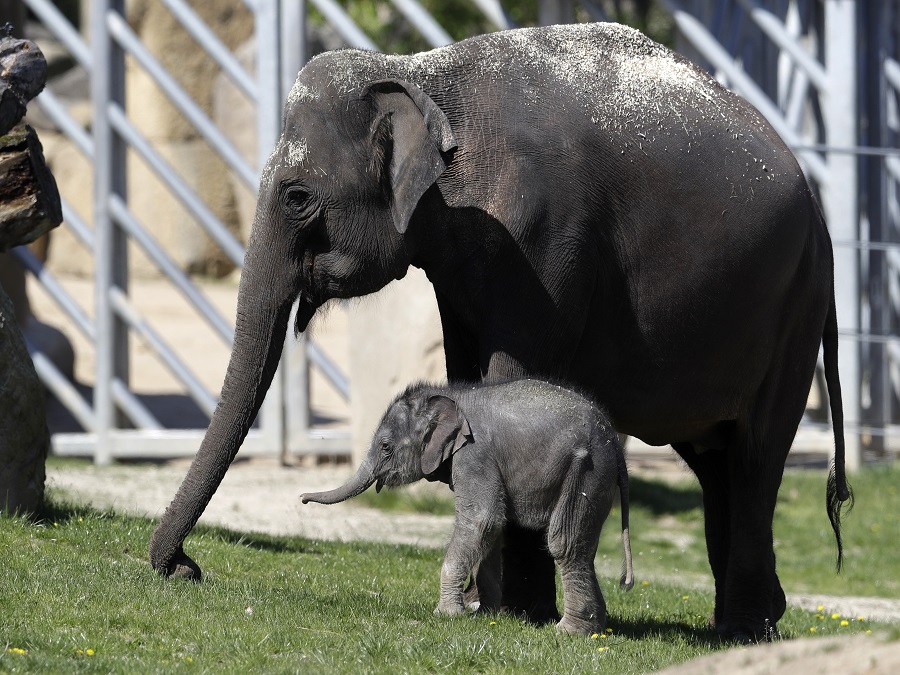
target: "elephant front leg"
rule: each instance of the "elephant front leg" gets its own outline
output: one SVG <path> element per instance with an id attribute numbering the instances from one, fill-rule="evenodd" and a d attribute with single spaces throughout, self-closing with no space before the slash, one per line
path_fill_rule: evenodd
<path id="1" fill-rule="evenodd" d="M 460 518 L 458 513 L 457 522 L 441 567 L 440 592 L 440 601 L 434 613 L 438 615 L 459 615 L 465 613 L 464 590 L 466 581 L 476 566 L 481 567 L 480 563 L 490 550 L 499 533 L 499 528 L 487 528 L 482 524 L 464 520 L 464 524 L 460 526 Z"/>

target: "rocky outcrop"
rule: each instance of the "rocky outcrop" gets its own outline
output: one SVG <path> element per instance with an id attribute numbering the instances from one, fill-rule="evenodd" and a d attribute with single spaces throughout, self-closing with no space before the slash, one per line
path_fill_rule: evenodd
<path id="1" fill-rule="evenodd" d="M 41 91 L 47 73 L 46 62 L 35 44 L 7 37 L 0 40 L 0 252 L 32 241 L 61 222 L 61 206 L 55 182 L 45 166 L 40 144 L 34 131 L 26 125 L 17 124 L 24 113 L 27 102 Z M 8 295 L 0 287 L 0 510 L 11 512 L 33 512 L 39 507 L 44 495 L 45 463 L 50 441 L 45 418 L 44 392 L 33 365 L 17 321 L 14 306 Z M 4 257 L 1 262 L 8 264 L 8 258 Z"/>

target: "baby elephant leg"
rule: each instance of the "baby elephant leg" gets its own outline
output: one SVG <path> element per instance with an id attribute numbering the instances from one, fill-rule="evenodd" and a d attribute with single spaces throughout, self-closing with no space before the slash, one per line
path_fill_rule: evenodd
<path id="1" fill-rule="evenodd" d="M 501 530 L 499 527 L 487 527 L 482 523 L 467 522 L 461 528 L 458 513 L 457 522 L 441 567 L 440 600 L 435 612 L 436 615 L 457 615 L 465 613 L 464 596 L 464 585 L 469 575 L 476 566 L 481 570 L 483 560 L 489 557 Z M 495 601 L 490 598 L 490 589 L 486 589 L 489 597 L 481 596 L 481 602 L 493 605 Z M 485 569 L 484 575 L 487 582 L 488 571 Z M 476 576 L 476 580 L 480 581 L 481 577 Z"/>
<path id="2" fill-rule="evenodd" d="M 558 560 L 564 595 L 564 610 L 562 619 L 557 623 L 557 629 L 568 633 L 589 635 L 602 632 L 606 624 L 606 605 L 597 580 L 593 563 L 593 556 L 581 556 L 577 558 L 563 558 Z"/>
<path id="3" fill-rule="evenodd" d="M 590 478 L 576 472 L 578 467 L 573 465 L 573 474 L 568 477 L 566 488 L 553 512 L 548 530 L 548 545 L 550 553 L 559 566 L 564 596 L 564 615 L 557 625 L 558 629 L 565 632 L 589 635 L 603 630 L 606 623 L 606 605 L 597 580 L 594 563 L 601 527 L 611 507 L 612 495 L 600 494 L 592 488 Z"/>

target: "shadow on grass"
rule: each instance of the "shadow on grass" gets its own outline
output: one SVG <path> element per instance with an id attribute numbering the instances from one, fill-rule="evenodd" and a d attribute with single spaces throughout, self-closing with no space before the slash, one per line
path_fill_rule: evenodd
<path id="1" fill-rule="evenodd" d="M 639 504 L 649 509 L 654 515 L 671 514 L 690 511 L 702 508 L 702 493 L 698 484 L 675 485 L 662 481 L 648 480 L 633 476 L 629 479 L 629 498 L 632 505 Z"/>
<path id="2" fill-rule="evenodd" d="M 730 647 L 734 644 L 720 638 L 715 629 L 711 627 L 699 627 L 676 621 L 668 621 L 660 619 L 627 619 L 611 617 L 610 623 L 615 626 L 615 633 L 633 640 L 641 640 L 649 638 L 656 638 L 666 641 L 674 642 L 679 641 L 689 645 L 715 649 Z"/>
<path id="3" fill-rule="evenodd" d="M 196 525 L 189 536 L 206 536 L 215 538 L 232 545 L 246 547 L 278 553 L 297 553 L 319 555 L 326 553 L 321 548 L 326 542 L 315 544 L 309 540 L 298 536 L 283 536 L 252 532 L 252 533 L 236 531 L 221 526 L 207 525 Z"/>
<path id="4" fill-rule="evenodd" d="M 327 542 L 314 543 L 301 537 L 289 537 L 260 533 L 235 531 L 221 526 L 197 524 L 191 532 L 190 537 L 205 537 L 218 539 L 228 544 L 281 553 L 322 554 L 321 546 L 327 547 Z M 145 525 L 150 533 L 158 521 L 146 517 L 134 516 L 118 512 L 113 509 L 98 509 L 88 505 L 74 504 L 55 494 L 45 500 L 36 513 L 26 516 L 33 523 L 55 523 L 62 525 L 84 518 L 98 519 L 115 518 Z"/>

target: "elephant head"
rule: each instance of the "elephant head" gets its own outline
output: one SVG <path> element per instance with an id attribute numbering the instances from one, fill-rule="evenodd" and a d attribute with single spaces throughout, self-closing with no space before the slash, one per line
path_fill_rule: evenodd
<path id="1" fill-rule="evenodd" d="M 453 399 L 443 395 L 428 396 L 420 388 L 404 393 L 391 405 L 379 424 L 364 460 L 355 475 L 344 485 L 334 490 L 301 495 L 301 501 L 333 504 L 356 496 L 375 483 L 377 492 L 384 486 L 393 487 L 411 483 L 435 475 L 455 453 L 473 440 L 471 426 Z"/>
<path id="2" fill-rule="evenodd" d="M 373 79 L 338 90 L 331 73 L 313 61 L 301 72 L 285 108 L 283 132 L 262 173 L 256 214 L 240 281 L 234 344 L 218 404 L 196 457 L 179 490 L 154 532 L 150 546 L 151 563 L 158 572 L 199 578 L 199 567 L 182 551 L 182 543 L 206 507 L 254 421 L 273 378 L 283 346 L 293 303 L 299 301 L 294 332 L 303 332 L 319 306 L 334 298 L 356 297 L 374 292 L 406 273 L 413 252 L 403 236 L 420 198 L 445 170 L 456 142 L 446 116 L 419 87 L 400 80 Z"/>

